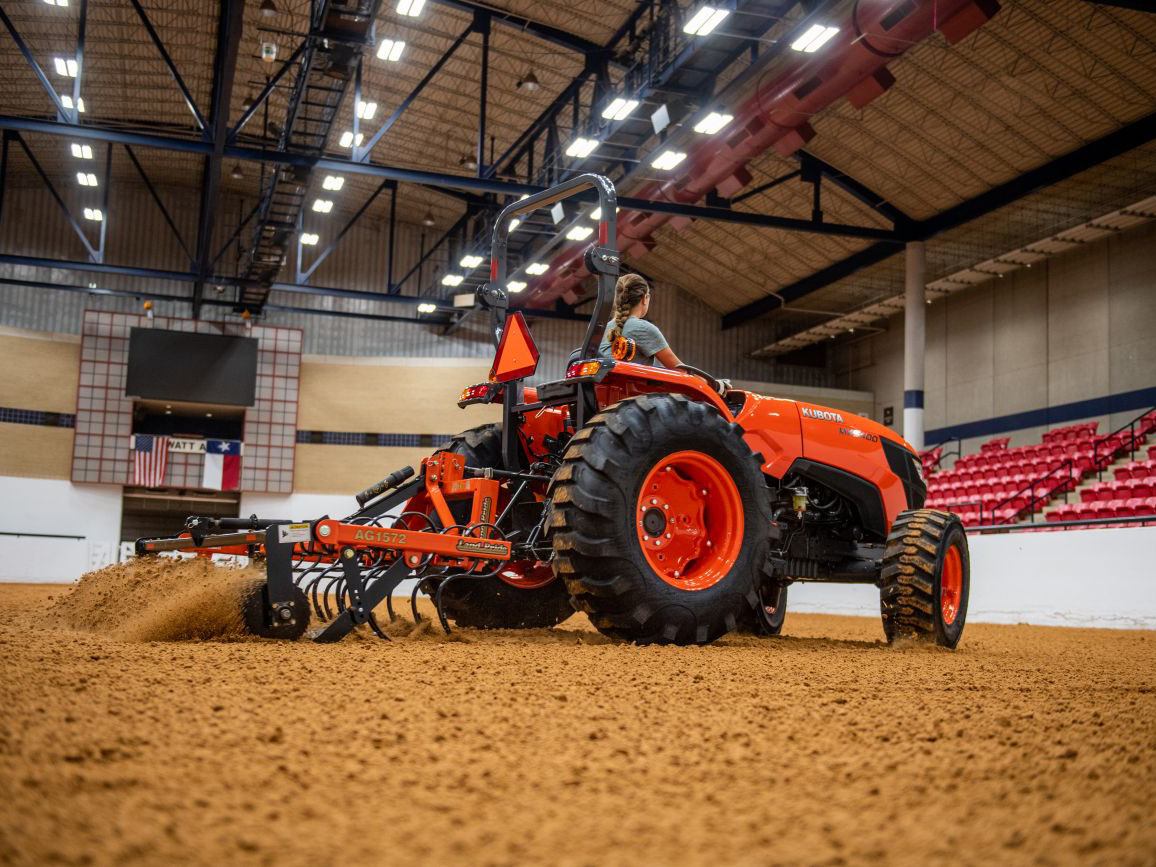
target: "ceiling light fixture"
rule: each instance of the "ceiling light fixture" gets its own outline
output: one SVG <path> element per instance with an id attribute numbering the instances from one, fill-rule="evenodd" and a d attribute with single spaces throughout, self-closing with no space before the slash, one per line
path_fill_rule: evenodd
<path id="1" fill-rule="evenodd" d="M 512 232 L 518 228 L 521 224 L 522 220 L 518 218 L 514 218 L 510 220 L 509 231 Z"/>
<path id="2" fill-rule="evenodd" d="M 54 62 L 55 70 L 57 74 L 63 77 L 76 78 L 78 73 L 78 65 L 75 59 L 69 58 L 55 57 Z"/>
<path id="3" fill-rule="evenodd" d="M 94 187 L 98 186 L 98 182 L 94 173 L 78 172 L 76 175 L 78 182 L 81 186 Z"/>
<path id="4" fill-rule="evenodd" d="M 71 95 L 61 94 L 60 97 L 63 107 L 67 109 L 72 109 L 74 105 Z M 85 113 L 86 109 L 84 99 L 80 98 L 77 104 L 79 113 Z"/>
<path id="5" fill-rule="evenodd" d="M 729 14 L 729 10 L 719 8 L 709 5 L 704 5 L 687 21 L 682 30 L 688 34 L 698 36 L 705 36 L 712 32 Z"/>
<path id="6" fill-rule="evenodd" d="M 240 164 L 239 163 L 235 163 L 232 168 L 230 174 L 232 179 L 237 180 L 241 180 L 244 178 L 244 174 Z"/>
<path id="7" fill-rule="evenodd" d="M 517 81 L 516 86 L 519 90 L 524 90 L 531 93 L 536 91 L 542 86 L 531 68 L 523 77 Z"/>
<path id="8" fill-rule="evenodd" d="M 88 208 L 84 208 L 84 217 L 90 221 L 99 222 L 103 220 L 103 214 L 100 209 Z"/>
<path id="9" fill-rule="evenodd" d="M 339 142 L 340 146 L 347 149 L 355 144 L 360 147 L 364 139 L 364 135 L 359 132 L 356 136 L 356 140 L 352 131 L 346 131 L 342 133 Z"/>
<path id="10" fill-rule="evenodd" d="M 331 213 L 333 206 L 333 201 L 319 198 L 313 202 L 312 209 L 315 212 L 326 214 Z"/>
<path id="11" fill-rule="evenodd" d="M 589 226 L 580 225 L 572 227 L 565 236 L 568 240 L 581 241 L 589 237 L 595 231 Z"/>
<path id="12" fill-rule="evenodd" d="M 652 167 L 661 170 L 671 170 L 683 161 L 687 156 L 685 152 L 674 151 L 669 149 L 661 151 L 651 162 Z"/>
<path id="13" fill-rule="evenodd" d="M 377 102 L 357 100 L 357 114 L 360 119 L 370 120 L 375 116 L 378 106 Z"/>
<path id="14" fill-rule="evenodd" d="M 478 168 L 477 158 L 472 155 L 468 154 L 462 156 L 458 161 L 459 166 L 468 171 L 476 171 Z"/>
<path id="15" fill-rule="evenodd" d="M 68 7 L 68 0 L 43 0 L 48 5 L 58 7 Z"/>
<path id="16" fill-rule="evenodd" d="M 527 283 L 523 281 L 508 281 L 507 288 L 510 293 L 518 293 L 526 289 Z"/>
<path id="17" fill-rule="evenodd" d="M 622 120 L 628 117 L 641 103 L 637 100 L 619 97 L 614 99 L 602 112 L 602 117 L 611 120 Z"/>
<path id="18" fill-rule="evenodd" d="M 484 257 L 477 255 L 469 254 L 464 256 L 463 256 L 459 263 L 461 267 L 471 269 L 476 267 L 482 263 Z"/>
<path id="19" fill-rule="evenodd" d="M 94 158 L 92 149 L 90 145 L 85 144 L 71 143 L 71 153 L 73 157 L 80 159 L 90 160 Z"/>
<path id="20" fill-rule="evenodd" d="M 405 47 L 406 42 L 397 40 L 387 39 L 383 39 L 378 47 L 377 58 L 391 62 L 395 62 L 399 60 Z"/>
<path id="21" fill-rule="evenodd" d="M 459 285 L 463 282 L 464 278 L 461 274 L 446 274 L 441 281 L 442 285 L 454 287 Z"/>
<path id="22" fill-rule="evenodd" d="M 426 0 L 399 0 L 396 9 L 400 15 L 411 17 L 418 17 L 421 13 Z"/>
<path id="23" fill-rule="evenodd" d="M 720 113 L 712 111 L 694 126 L 694 131 L 701 134 L 713 135 L 717 133 L 734 120 L 733 115 Z"/>
<path id="24" fill-rule="evenodd" d="M 327 175 L 322 182 L 323 189 L 333 191 L 340 191 L 344 184 L 345 177 L 333 175 Z"/>
<path id="25" fill-rule="evenodd" d="M 302 233 L 300 236 L 300 244 L 308 246 L 315 246 L 319 240 L 319 235 L 315 233 Z"/>
<path id="26" fill-rule="evenodd" d="M 432 213 L 432 210 L 427 208 L 426 212 L 421 219 L 422 225 L 426 227 L 432 227 L 437 224 Z"/>
<path id="27" fill-rule="evenodd" d="M 839 32 L 839 28 L 815 24 L 810 27 L 806 32 L 792 43 L 790 47 L 794 50 L 805 53 L 815 53 L 835 35 Z"/>
<path id="28" fill-rule="evenodd" d="M 546 273 L 549 269 L 549 265 L 544 263 L 534 262 L 526 266 L 525 270 L 528 274 L 536 276 Z"/>
<path id="29" fill-rule="evenodd" d="M 567 156 L 579 158 L 586 158 L 599 146 L 598 140 L 579 137 L 573 140 L 565 152 Z"/>
<path id="30" fill-rule="evenodd" d="M 259 7 L 260 14 L 265 17 L 273 17 L 279 12 L 273 0 L 262 0 Z"/>
<path id="31" fill-rule="evenodd" d="M 430 303 L 420 303 L 417 307 L 418 312 L 425 314 L 437 312 L 437 305 Z"/>

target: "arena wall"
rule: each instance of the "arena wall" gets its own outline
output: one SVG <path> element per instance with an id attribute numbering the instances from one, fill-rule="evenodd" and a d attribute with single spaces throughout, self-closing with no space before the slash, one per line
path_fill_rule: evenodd
<path id="1" fill-rule="evenodd" d="M 1080 420 L 1097 420 L 1105 433 L 1156 403 L 1156 224 L 1148 224 L 952 295 L 928 306 L 925 401 L 928 444 L 963 434 L 965 453 L 995 434 L 1011 433 L 1014 445 L 1036 442 L 1046 429 Z M 884 407 L 893 407 L 897 426 L 901 426 L 903 399 L 903 316 L 889 319 L 886 332 L 866 337 L 839 350 L 836 374 L 842 386 L 875 392 L 874 418 L 882 420 Z"/>

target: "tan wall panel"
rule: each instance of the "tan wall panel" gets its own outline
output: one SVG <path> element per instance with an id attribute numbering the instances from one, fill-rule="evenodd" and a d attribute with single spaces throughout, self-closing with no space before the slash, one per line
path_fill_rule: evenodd
<path id="1" fill-rule="evenodd" d="M 500 410 L 495 407 L 473 408 L 468 420 L 456 404 L 462 389 L 468 385 L 485 381 L 490 369 L 490 360 L 425 359 L 385 360 L 363 364 L 331 363 L 305 357 L 301 366 L 298 430 L 449 434 L 468 427 L 500 419 Z"/>
<path id="2" fill-rule="evenodd" d="M 80 342 L 33 336 L 20 336 L 10 331 L 0 331 L 0 395 L 0 406 L 53 412 L 74 413 L 76 409 L 76 398 L 79 364 Z"/>
<path id="3" fill-rule="evenodd" d="M 305 493 L 348 494 L 350 498 L 350 513 L 357 508 L 353 495 L 380 480 L 395 470 L 407 465 L 417 468 L 422 458 L 429 455 L 432 449 L 367 446 L 348 446 L 309 444 L 297 444 L 293 492 Z"/>
<path id="4" fill-rule="evenodd" d="M 35 425 L 0 423 L 0 475 L 25 477 L 70 479 L 73 444 L 73 431 L 68 428 L 50 427 Z"/>

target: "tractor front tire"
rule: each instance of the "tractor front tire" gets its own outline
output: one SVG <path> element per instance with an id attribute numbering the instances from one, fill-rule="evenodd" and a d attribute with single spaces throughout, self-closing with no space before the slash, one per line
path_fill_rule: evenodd
<path id="1" fill-rule="evenodd" d="M 447 617 L 460 627 L 486 629 L 542 628 L 556 626 L 573 614 L 574 610 L 564 582 L 551 578 L 548 567 L 543 564 L 512 563 L 504 571 L 506 578 L 495 576 L 477 578 L 463 577 L 452 580 L 443 591 L 443 604 Z M 502 469 L 501 425 L 491 424 L 468 430 L 454 437 L 443 449 L 464 456 L 467 466 Z M 468 504 L 463 503 L 463 512 L 458 520 L 469 521 Z M 539 575 L 545 571 L 545 580 Z"/>
<path id="2" fill-rule="evenodd" d="M 766 555 L 771 515 L 761 466 L 743 439 L 741 430 L 708 404 L 677 395 L 659 394 L 627 399 L 599 413 L 571 441 L 551 486 L 552 515 L 550 523 L 555 573 L 565 581 L 576 604 L 603 634 L 638 643 L 706 644 L 751 621 L 758 600 L 757 585 Z"/>
<path id="3" fill-rule="evenodd" d="M 881 571 L 881 611 L 884 630 L 888 643 L 904 636 L 950 648 L 955 648 L 961 638 L 966 617 L 970 586 L 970 560 L 966 534 L 958 516 L 945 511 L 918 509 L 900 513 L 893 525 L 887 539 Z"/>

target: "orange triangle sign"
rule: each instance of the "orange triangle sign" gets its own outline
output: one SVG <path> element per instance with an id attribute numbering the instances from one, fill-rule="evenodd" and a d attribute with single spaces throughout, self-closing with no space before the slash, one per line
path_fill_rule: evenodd
<path id="1" fill-rule="evenodd" d="M 521 312 L 514 312 L 507 317 L 504 330 L 498 346 L 493 365 L 489 377 L 491 381 L 505 383 L 532 375 L 536 369 L 539 358 L 539 352 L 530 334 L 528 326 Z"/>

